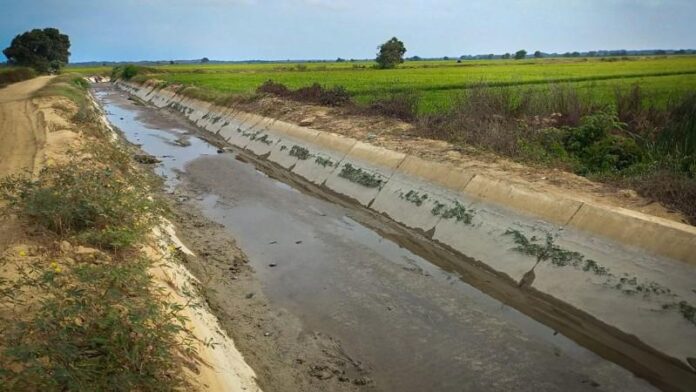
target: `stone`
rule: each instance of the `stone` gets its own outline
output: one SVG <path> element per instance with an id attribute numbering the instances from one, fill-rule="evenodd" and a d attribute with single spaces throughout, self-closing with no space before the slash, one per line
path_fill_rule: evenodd
<path id="1" fill-rule="evenodd" d="M 302 119 L 299 123 L 300 126 L 310 126 L 315 122 L 316 118 L 314 117 L 309 117 Z"/>

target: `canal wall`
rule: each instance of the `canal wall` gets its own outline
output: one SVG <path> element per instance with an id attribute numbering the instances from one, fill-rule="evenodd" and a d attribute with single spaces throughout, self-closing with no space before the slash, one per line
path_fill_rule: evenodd
<path id="1" fill-rule="evenodd" d="M 568 195 L 536 191 L 522 184 L 488 176 L 471 169 L 426 160 L 338 135 L 267 118 L 179 95 L 175 91 L 152 84 L 117 82 L 117 86 L 135 96 L 158 107 L 178 111 L 202 129 L 222 137 L 230 144 L 273 162 L 310 182 L 327 188 L 408 227 L 419 230 L 434 241 L 475 259 L 518 283 L 567 303 L 611 326 L 635 336 L 645 343 L 687 365 L 689 359 L 696 356 L 696 333 L 696 232 L 695 227 L 624 209 L 577 200 Z"/>

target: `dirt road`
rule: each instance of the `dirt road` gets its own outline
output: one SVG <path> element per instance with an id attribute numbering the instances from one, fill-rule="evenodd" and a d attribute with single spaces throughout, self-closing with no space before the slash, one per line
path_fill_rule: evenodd
<path id="1" fill-rule="evenodd" d="M 0 177 L 28 170 L 33 172 L 37 167 L 36 163 L 40 151 L 46 139 L 45 129 L 38 124 L 40 117 L 36 115 L 37 107 L 31 99 L 32 94 L 44 86 L 53 77 L 49 76 L 45 76 L 14 84 L 0 90 Z"/>

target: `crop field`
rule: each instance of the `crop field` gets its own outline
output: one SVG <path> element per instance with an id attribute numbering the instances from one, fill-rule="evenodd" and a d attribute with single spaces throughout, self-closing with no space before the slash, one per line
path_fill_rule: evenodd
<path id="1" fill-rule="evenodd" d="M 412 91 L 420 97 L 419 112 L 435 112 L 447 107 L 461 91 L 474 85 L 484 84 L 491 87 L 517 86 L 522 89 L 534 89 L 545 88 L 552 84 L 565 84 L 576 87 L 580 93 L 597 102 L 611 102 L 617 88 L 626 88 L 638 83 L 651 101 L 661 104 L 686 92 L 696 90 L 696 56 L 672 56 L 668 57 L 589 58 L 522 60 L 489 60 L 456 62 L 452 61 L 408 61 L 395 70 L 376 70 L 370 62 L 272 63 L 163 65 L 152 68 L 159 74 L 151 76 L 169 82 L 197 86 L 225 93 L 250 93 L 267 80 L 283 83 L 291 88 L 303 87 L 316 82 L 328 87 L 344 86 L 358 102 L 368 102 L 376 97 L 392 92 Z M 109 68 L 75 68 L 83 73 L 106 72 Z"/>

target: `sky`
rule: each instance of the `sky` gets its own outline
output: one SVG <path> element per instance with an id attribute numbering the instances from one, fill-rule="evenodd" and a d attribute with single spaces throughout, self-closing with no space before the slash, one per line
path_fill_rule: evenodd
<path id="1" fill-rule="evenodd" d="M 70 62 L 190 59 L 241 60 L 257 59 L 270 60 L 300 59 L 373 58 L 379 44 L 395 35 L 405 43 L 408 56 L 434 57 L 513 52 L 517 50 L 552 52 L 583 51 L 603 49 L 667 49 L 696 48 L 696 0 L 380 0 L 42 0 L 0 0 L 0 49 L 7 47 L 15 35 L 33 28 L 55 27 L 69 35 L 72 43 Z"/>

